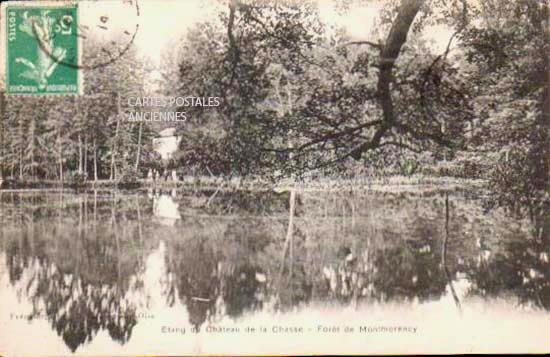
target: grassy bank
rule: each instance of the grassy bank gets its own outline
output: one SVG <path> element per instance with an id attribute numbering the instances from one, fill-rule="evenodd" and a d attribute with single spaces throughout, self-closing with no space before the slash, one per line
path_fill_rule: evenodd
<path id="1" fill-rule="evenodd" d="M 283 179 L 275 182 L 260 178 L 237 178 L 209 177 L 197 177 L 189 176 L 177 181 L 169 180 L 140 180 L 132 182 L 125 182 L 110 180 L 87 181 L 76 183 L 42 180 L 44 181 L 4 181 L 0 190 L 5 191 L 57 190 L 64 189 L 84 190 L 103 189 L 173 189 L 218 190 L 267 190 L 284 191 L 292 189 L 303 191 L 340 191 L 359 190 L 391 192 L 437 189 L 444 189 L 448 190 L 481 187 L 485 181 L 450 177 L 436 177 L 419 175 L 411 176 L 365 177 L 346 178 L 326 177 L 309 180 L 299 180 Z"/>

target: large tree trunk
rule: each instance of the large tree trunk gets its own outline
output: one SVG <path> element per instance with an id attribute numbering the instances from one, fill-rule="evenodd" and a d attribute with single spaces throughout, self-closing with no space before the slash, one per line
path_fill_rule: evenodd
<path id="1" fill-rule="evenodd" d="M 380 58 L 378 80 L 377 87 L 379 102 L 383 112 L 383 123 L 378 129 L 370 141 L 365 143 L 355 150 L 350 155 L 355 158 L 359 158 L 362 152 L 377 148 L 380 144 L 383 137 L 390 128 L 395 125 L 398 119 L 395 114 L 390 85 L 393 79 L 393 69 L 402 47 L 406 41 L 407 35 L 414 20 L 425 0 L 402 0 L 397 16 L 393 23 L 385 43 L 380 50 Z"/>
<path id="2" fill-rule="evenodd" d="M 396 60 L 404 43 L 406 42 L 407 36 L 413 21 L 425 0 L 403 0 L 396 18 L 393 23 L 384 47 L 382 49 L 380 59 L 380 69 L 377 88 L 379 96 L 379 100 L 383 110 L 383 117 L 386 122 L 392 123 L 396 120 L 394 110 L 390 87 L 393 76 L 392 72 Z"/>

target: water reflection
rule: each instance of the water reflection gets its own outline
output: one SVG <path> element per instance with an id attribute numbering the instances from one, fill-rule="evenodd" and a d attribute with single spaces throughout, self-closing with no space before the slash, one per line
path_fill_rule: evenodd
<path id="1" fill-rule="evenodd" d="M 176 194 L 176 190 L 174 189 L 169 193 L 160 191 L 150 192 L 148 197 L 153 197 L 153 214 L 161 224 L 172 226 L 176 224 L 176 223 L 181 217 L 179 210 L 179 204 L 175 202 Z"/>
<path id="2" fill-rule="evenodd" d="M 128 292 L 141 289 L 140 274 L 143 269 L 141 254 L 143 241 L 139 231 L 140 223 L 133 214 L 131 201 L 125 205 L 116 195 L 98 201 L 96 193 L 93 200 L 87 200 L 83 197 L 66 197 L 50 202 L 51 206 L 39 209 L 33 205 L 29 205 L 30 212 L 21 212 L 9 204 L 15 202 L 21 203 L 15 196 L 2 199 L 2 236 L 10 282 L 15 290 L 31 303 L 32 309 L 27 315 L 28 320 L 46 317 L 53 328 L 73 352 L 83 343 L 91 341 L 99 330 L 106 330 L 114 341 L 125 343 L 129 339 L 136 322 L 136 306 L 125 297 Z M 21 214 L 28 214 L 38 218 L 23 226 L 14 226 L 10 224 L 19 220 Z"/>
<path id="3" fill-rule="evenodd" d="M 45 319 L 71 351 L 93 340 L 102 330 L 122 345 L 130 340 L 135 327 L 141 323 L 140 313 L 154 307 L 167 312 L 182 306 L 187 322 L 197 330 L 228 317 L 234 319 L 260 311 L 267 312 L 306 310 L 313 304 L 356 306 L 373 303 L 419 303 L 452 298 L 459 309 L 462 301 L 476 297 L 485 299 L 514 297 L 521 305 L 550 310 L 549 215 L 541 213 L 532 221 L 512 220 L 501 212 L 483 213 L 478 201 L 459 194 L 418 194 L 332 193 L 321 197 L 315 194 L 256 192 L 155 192 L 131 195 L 97 191 L 87 194 L 32 194 L 0 193 L 0 247 L 5 260 L 6 287 L 30 307 L 25 316 L 29 321 Z"/>
<path id="4" fill-rule="evenodd" d="M 469 262 L 468 275 L 473 284 L 470 294 L 486 297 L 493 297 L 501 295 L 505 292 L 519 297 L 520 303 L 531 304 L 550 311 L 550 265 L 549 261 L 550 243 L 547 233 L 547 225 L 534 228 L 532 237 L 502 242 L 500 246 L 495 248 L 495 253 L 488 258 L 474 259 Z"/>

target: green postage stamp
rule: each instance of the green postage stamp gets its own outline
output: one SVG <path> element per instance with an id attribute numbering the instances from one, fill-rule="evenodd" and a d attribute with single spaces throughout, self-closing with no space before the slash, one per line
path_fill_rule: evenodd
<path id="1" fill-rule="evenodd" d="M 8 94 L 78 94 L 80 87 L 79 68 L 78 13 L 76 4 L 65 4 L 58 6 L 38 6 L 9 5 L 2 8 L 4 18 L 6 46 L 6 85 Z"/>

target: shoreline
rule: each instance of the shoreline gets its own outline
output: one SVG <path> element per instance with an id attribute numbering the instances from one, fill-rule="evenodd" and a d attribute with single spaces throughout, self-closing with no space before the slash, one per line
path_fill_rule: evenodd
<path id="1" fill-rule="evenodd" d="M 266 180 L 254 178 L 234 178 L 230 179 L 218 177 L 185 177 L 181 180 L 175 181 L 162 181 L 140 180 L 128 183 L 112 180 L 89 181 L 77 184 L 73 183 L 53 181 L 33 181 L 13 182 L 9 186 L 5 184 L 0 188 L 0 192 L 48 192 L 71 191 L 104 190 L 138 191 L 149 190 L 185 190 L 189 189 L 204 191 L 214 190 L 219 191 L 266 191 L 283 192 L 293 190 L 304 192 L 370 191 L 379 192 L 406 192 L 440 190 L 453 191 L 462 189 L 481 188 L 486 184 L 486 180 L 474 179 L 467 179 L 452 177 L 434 177 L 417 175 L 408 177 L 402 176 L 393 176 L 381 178 L 370 178 L 366 177 L 350 179 L 336 178 L 326 178 L 304 181 L 284 179 L 277 182 L 270 182 Z"/>

